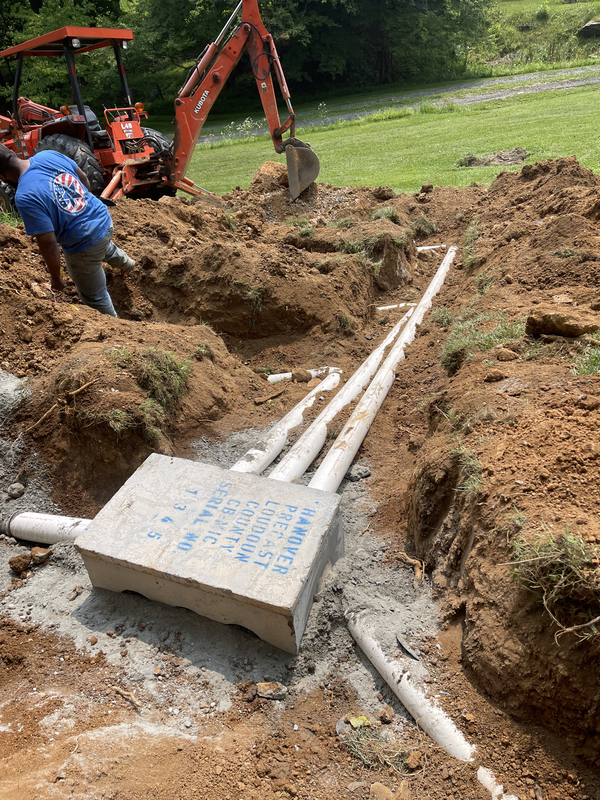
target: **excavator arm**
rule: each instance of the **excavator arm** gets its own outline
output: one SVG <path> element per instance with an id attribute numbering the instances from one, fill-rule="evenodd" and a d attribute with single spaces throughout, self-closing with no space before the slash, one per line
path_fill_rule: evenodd
<path id="1" fill-rule="evenodd" d="M 193 191 L 194 184 L 185 175 L 199 135 L 211 109 L 231 73 L 241 58 L 244 48 L 248 51 L 255 79 L 276 152 L 286 154 L 290 191 L 293 200 L 317 178 L 320 166 L 318 158 L 308 145 L 295 138 L 295 117 L 287 85 L 273 39 L 264 26 L 258 9 L 257 0 L 241 0 L 219 37 L 206 48 L 191 71 L 175 102 L 175 129 L 172 168 L 169 182 L 186 191 Z M 283 125 L 280 121 L 274 86 L 274 76 L 286 103 L 289 116 Z M 243 17 L 224 44 L 225 37 L 234 25 L 240 10 Z M 283 138 L 289 131 L 289 137 Z"/>

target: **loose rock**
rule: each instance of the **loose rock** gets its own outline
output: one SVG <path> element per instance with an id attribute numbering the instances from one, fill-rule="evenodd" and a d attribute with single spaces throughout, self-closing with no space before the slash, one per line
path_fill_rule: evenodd
<path id="1" fill-rule="evenodd" d="M 38 565 L 45 563 L 51 555 L 52 551 L 53 550 L 49 549 L 38 547 L 34 547 L 31 551 L 31 557 L 34 563 Z"/>
<path id="2" fill-rule="evenodd" d="M 489 371 L 484 378 L 484 382 L 498 382 L 502 380 L 506 377 L 502 371 L 498 369 L 494 369 Z"/>
<path id="3" fill-rule="evenodd" d="M 375 783 L 371 785 L 370 790 L 369 797 L 375 800 L 394 800 L 394 795 L 390 789 L 384 785 L 380 783 Z"/>
<path id="4" fill-rule="evenodd" d="M 502 362 L 506 362 L 511 361 L 518 359 L 518 354 L 511 350 L 507 348 L 500 348 L 497 354 L 497 360 Z"/>
<path id="5" fill-rule="evenodd" d="M 264 699 L 275 700 L 284 700 L 286 697 L 288 692 L 288 688 L 277 682 L 258 682 L 256 686 L 258 696 Z"/>
<path id="6" fill-rule="evenodd" d="M 356 464 L 358 465 L 354 465 L 348 473 L 348 480 L 355 482 L 370 477 L 372 471 L 366 466 Z"/>
<path id="7" fill-rule="evenodd" d="M 582 313 L 577 313 L 573 310 L 559 310 L 552 306 L 541 305 L 528 315 L 525 331 L 527 335 L 538 337 L 543 334 L 570 337 L 575 337 L 596 332 L 600 328 L 600 323 L 596 319 Z"/>
<path id="8" fill-rule="evenodd" d="M 307 383 L 311 381 L 312 377 L 311 373 L 307 370 L 303 369 L 296 369 L 292 371 L 292 381 L 299 383 Z"/>
<path id="9" fill-rule="evenodd" d="M 415 751 L 410 752 L 406 760 L 406 765 L 408 769 L 415 770 L 421 766 L 423 758 L 423 754 L 417 750 L 413 750 Z"/>
<path id="10" fill-rule="evenodd" d="M 7 492 L 8 496 L 13 499 L 19 498 L 24 494 L 25 488 L 22 483 L 13 483 L 8 487 Z"/>
<path id="11" fill-rule="evenodd" d="M 29 553 L 25 553 L 17 556 L 15 556 L 9 559 L 9 566 L 12 571 L 16 574 L 20 576 L 23 572 L 27 570 L 31 562 L 31 557 Z"/>

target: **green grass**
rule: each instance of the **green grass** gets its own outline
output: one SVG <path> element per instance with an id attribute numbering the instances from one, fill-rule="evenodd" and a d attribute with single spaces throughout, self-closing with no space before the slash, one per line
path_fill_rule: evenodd
<path id="1" fill-rule="evenodd" d="M 541 7 L 545 7 L 552 13 L 558 13 L 571 9 L 573 4 L 566 3 L 562 0 L 545 0 L 545 3 L 540 0 L 500 0 L 498 4 L 498 10 L 505 16 L 511 16 L 515 14 L 520 14 L 525 12 L 534 15 Z M 593 7 L 595 3 L 593 2 L 577 2 L 577 8 L 583 8 Z"/>
<path id="2" fill-rule="evenodd" d="M 192 369 L 189 360 L 178 361 L 174 353 L 162 349 L 149 347 L 134 353 L 130 352 L 126 347 L 115 347 L 106 352 L 117 368 L 130 370 L 139 386 L 148 392 L 149 399 L 159 404 L 165 411 L 169 411 L 181 397 L 185 391 L 188 379 Z"/>
<path id="3" fill-rule="evenodd" d="M 573 373 L 579 375 L 595 375 L 600 373 L 600 348 L 591 344 L 580 354 L 576 358 Z"/>
<path id="4" fill-rule="evenodd" d="M 523 336 L 525 331 L 525 319 L 506 321 L 502 313 L 495 316 L 488 314 L 476 314 L 472 316 L 459 318 L 452 326 L 449 336 L 443 346 L 441 354 L 441 362 L 449 374 L 454 374 L 462 364 L 471 359 L 477 351 L 486 351 Z M 497 322 L 491 329 L 489 325 L 493 321 Z"/>
<path id="5" fill-rule="evenodd" d="M 0 225 L 4 224 L 8 225 L 12 227 L 16 227 L 22 222 L 18 214 L 10 212 L 6 212 L 0 211 Z"/>
<path id="6" fill-rule="evenodd" d="M 595 170 L 600 169 L 600 152 L 597 147 L 597 88 L 585 87 L 577 89 L 555 91 L 480 104 L 445 113 L 411 113 L 391 119 L 376 121 L 369 118 L 310 131 L 307 137 L 322 163 L 319 181 L 339 185 L 388 185 L 396 191 L 416 192 L 425 181 L 441 186 L 465 186 L 475 182 L 489 184 L 501 169 L 497 167 L 459 168 L 455 164 L 465 152 L 489 153 L 522 145 L 531 153 L 530 161 L 575 154 L 582 165 Z M 196 148 L 188 173 L 189 177 L 211 191 L 222 194 L 238 186 L 249 186 L 254 173 L 265 160 L 285 161 L 275 153 L 268 137 L 258 137 L 244 141 L 228 141 Z"/>
<path id="7" fill-rule="evenodd" d="M 459 479 L 456 491 L 463 495 L 466 504 L 470 504 L 475 501 L 483 485 L 483 479 L 482 466 L 475 453 L 468 449 L 459 439 L 457 444 L 453 451 L 459 463 Z"/>

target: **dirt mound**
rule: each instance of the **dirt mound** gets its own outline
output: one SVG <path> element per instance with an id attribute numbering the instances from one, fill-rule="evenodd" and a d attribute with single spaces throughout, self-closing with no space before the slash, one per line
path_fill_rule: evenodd
<path id="1" fill-rule="evenodd" d="M 523 147 L 517 147 L 504 151 L 497 151 L 486 156 L 480 157 L 470 153 L 459 160 L 457 166 L 462 167 L 504 166 L 518 165 L 523 164 L 529 154 Z"/>
<path id="2" fill-rule="evenodd" d="M 229 353 L 218 334 L 237 338 L 244 349 L 254 338 L 294 342 L 307 333 L 324 342 L 322 357 L 306 360 L 301 350 L 279 351 L 270 359 L 274 369 L 313 368 L 334 359 L 340 365 L 347 357 L 344 343 L 327 347 L 326 342 L 356 338 L 363 325 L 373 325 L 375 297 L 396 287 L 412 297 L 414 272 L 419 273 L 414 240 L 428 233 L 411 222 L 419 210 L 411 198 L 393 198 L 380 190 L 315 187 L 293 206 L 287 202 L 281 165 L 268 163 L 259 170 L 249 190 L 239 190 L 223 198 L 163 198 L 159 202 L 122 200 L 113 210 L 115 240 L 137 260 L 137 268 L 126 275 L 107 266 L 107 283 L 121 319 L 111 320 L 80 304 L 73 286 L 54 296 L 47 286 L 47 274 L 36 245 L 24 235 L 23 227 L 0 226 L 2 253 L 0 276 L 2 343 L 0 367 L 21 377 L 33 378 L 31 397 L 16 414 L 17 429 L 37 444 L 61 486 L 56 498 L 67 512 L 93 514 L 151 451 L 171 452 L 235 410 L 238 426 L 250 417 L 267 420 L 277 414 L 278 404 L 269 403 L 256 412 L 251 399 L 265 393 L 263 382 Z M 167 372 L 172 385 L 156 386 L 155 376 Z M 285 403 L 296 394 L 286 393 Z"/>
<path id="3" fill-rule="evenodd" d="M 502 173 L 488 190 L 470 189 L 461 193 L 464 204 L 470 195 L 472 205 L 460 213 L 460 228 L 447 211 L 448 190 L 436 190 L 427 209 L 445 242 L 463 244 L 457 270 L 437 300 L 438 305 L 409 353 L 407 368 L 399 370 L 388 414 L 379 418 L 365 448 L 378 470 L 397 479 L 379 489 L 391 507 L 386 513 L 389 526 L 404 524 L 410 547 L 430 568 L 433 585 L 445 600 L 447 616 L 463 627 L 463 663 L 482 689 L 521 719 L 533 718 L 559 733 L 572 751 L 591 761 L 598 756 L 600 709 L 595 701 L 599 684 L 593 666 L 600 653 L 600 639 L 586 623 L 600 613 L 600 587 L 587 594 L 574 586 L 553 597 L 547 589 L 547 612 L 535 583 L 527 582 L 522 564 L 542 557 L 560 570 L 580 569 L 592 577 L 600 558 L 598 428 L 600 380 L 594 369 L 574 375 L 598 352 L 595 345 L 555 335 L 526 336 L 527 319 L 560 319 L 571 324 L 562 334 L 593 329 L 597 323 L 600 240 L 589 210 L 597 197 L 600 179 L 571 158 L 525 166 L 520 174 Z M 395 455 L 378 456 L 377 439 L 389 439 L 389 425 L 393 425 Z M 562 634 L 565 627 L 582 626 L 576 632 Z M 572 546 L 582 556 L 564 555 Z M 418 394 L 423 407 L 413 406 Z"/>

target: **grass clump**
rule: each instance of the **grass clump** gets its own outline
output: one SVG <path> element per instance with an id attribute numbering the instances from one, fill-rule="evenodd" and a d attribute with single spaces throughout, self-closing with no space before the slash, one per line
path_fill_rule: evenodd
<path id="1" fill-rule="evenodd" d="M 327 275 L 332 273 L 335 269 L 338 266 L 342 263 L 342 259 L 338 257 L 334 259 L 326 259 L 317 263 L 315 268 L 322 274 Z"/>
<path id="2" fill-rule="evenodd" d="M 198 361 L 202 361 L 205 357 L 210 360 L 214 360 L 214 355 L 210 347 L 206 344 L 200 344 L 194 352 L 194 356 Z"/>
<path id="3" fill-rule="evenodd" d="M 349 228 L 353 226 L 354 224 L 353 220 L 349 217 L 344 217 L 337 220 L 332 221 L 326 224 L 328 227 Z"/>
<path id="4" fill-rule="evenodd" d="M 463 317 L 458 319 L 453 325 L 441 353 L 441 363 L 450 375 L 454 374 L 462 364 L 473 358 L 476 351 L 486 351 L 525 335 L 525 318 L 508 322 L 502 313 L 496 316 L 482 313 L 467 318 Z M 485 330 L 484 325 L 493 320 L 498 320 L 496 325 L 492 329 Z"/>
<path id="5" fill-rule="evenodd" d="M 396 224 L 400 224 L 400 218 L 396 209 L 391 206 L 387 206 L 376 210 L 372 215 L 370 219 L 374 221 L 380 219 L 387 219 Z"/>
<path id="6" fill-rule="evenodd" d="M 494 285 L 494 281 L 489 272 L 487 270 L 478 275 L 474 279 L 478 294 L 483 295 Z"/>
<path id="7" fill-rule="evenodd" d="M 430 319 L 431 323 L 437 324 L 444 328 L 449 327 L 452 323 L 456 315 L 445 306 L 442 306 L 435 309 L 431 312 Z"/>
<path id="8" fill-rule="evenodd" d="M 342 312 L 337 317 L 338 325 L 340 329 L 345 332 L 350 332 L 354 331 L 356 327 L 356 323 L 348 313 Z"/>
<path id="9" fill-rule="evenodd" d="M 164 437 L 163 428 L 166 423 L 166 410 L 155 399 L 148 398 L 140 404 L 139 409 L 141 416 L 142 423 L 146 436 L 151 443 L 155 443 Z"/>
<path id="10" fill-rule="evenodd" d="M 580 375 L 595 375 L 600 373 L 600 347 L 589 345 L 576 357 L 573 369 L 573 374 Z"/>
<path id="11" fill-rule="evenodd" d="M 2 211 L 0 208 L 0 225 L 5 224 L 16 228 L 21 222 L 20 216 L 16 212 L 8 211 Z"/>
<path id="12" fill-rule="evenodd" d="M 310 239 L 313 238 L 315 230 L 308 219 L 304 216 L 299 218 L 292 218 L 284 222 L 289 225 L 298 229 L 298 233 L 301 237 Z"/>
<path id="13" fill-rule="evenodd" d="M 166 411 L 170 410 L 181 397 L 185 391 L 191 370 L 191 366 L 188 360 L 179 361 L 172 352 L 156 348 L 148 348 L 138 355 L 137 363 L 134 367 L 134 374 L 139 385 L 149 393 L 150 399 L 154 400 Z"/>
<path id="14" fill-rule="evenodd" d="M 581 537 L 572 533 L 568 526 L 564 533 L 556 534 L 543 525 L 543 531 L 519 536 L 514 542 L 512 548 L 511 575 L 516 582 L 535 594 L 559 629 L 555 638 L 570 632 L 575 634 L 579 639 L 591 640 L 600 638 L 600 568 L 600 548 L 591 546 Z"/>
<path id="15" fill-rule="evenodd" d="M 228 226 L 232 232 L 236 231 L 238 226 L 238 222 L 236 218 L 228 211 L 224 211 L 225 218 Z"/>
<path id="16" fill-rule="evenodd" d="M 483 261 L 480 257 L 474 245 L 482 232 L 482 228 L 477 224 L 476 220 L 472 220 L 467 228 L 464 236 L 463 245 L 465 253 L 464 266 L 467 271 L 470 271 Z"/>
<path id="17" fill-rule="evenodd" d="M 558 258 L 563 259 L 572 257 L 577 255 L 578 251 L 572 248 L 565 248 L 565 249 L 554 251 L 552 251 L 552 255 Z"/>
<path id="18" fill-rule="evenodd" d="M 368 258 L 372 257 L 377 249 L 382 245 L 389 233 L 384 232 L 377 235 L 365 237 L 357 240 L 348 240 L 337 244 L 337 248 L 342 252 L 349 254 L 362 254 Z M 393 242 L 398 247 L 405 248 L 407 241 L 407 235 L 391 237 Z"/>
<path id="19" fill-rule="evenodd" d="M 459 440 L 453 452 L 459 463 L 459 478 L 456 491 L 463 494 L 466 503 L 470 505 L 477 497 L 483 484 L 483 480 L 482 465 L 474 452 L 469 449 Z"/>
<path id="20" fill-rule="evenodd" d="M 369 769 L 385 767 L 390 768 L 398 772 L 409 772 L 406 768 L 406 759 L 409 752 L 371 727 L 367 726 L 362 726 L 348 733 L 344 740 L 348 752 Z"/>
<path id="21" fill-rule="evenodd" d="M 108 355 L 118 369 L 127 369 L 132 375 L 140 387 L 148 392 L 149 398 L 159 404 L 165 411 L 169 411 L 182 396 L 186 388 L 191 369 L 190 360 L 179 361 L 174 353 L 162 349 L 149 347 L 137 352 L 132 352 L 126 347 L 109 349 Z"/>
<path id="22" fill-rule="evenodd" d="M 415 235 L 421 238 L 425 238 L 431 235 L 437 231 L 437 225 L 422 212 L 412 221 L 412 229 Z"/>
<path id="23" fill-rule="evenodd" d="M 254 318 L 258 317 L 264 310 L 264 306 L 262 299 L 265 292 L 265 287 L 259 286 L 248 286 L 244 295 L 244 299 L 250 306 Z"/>

